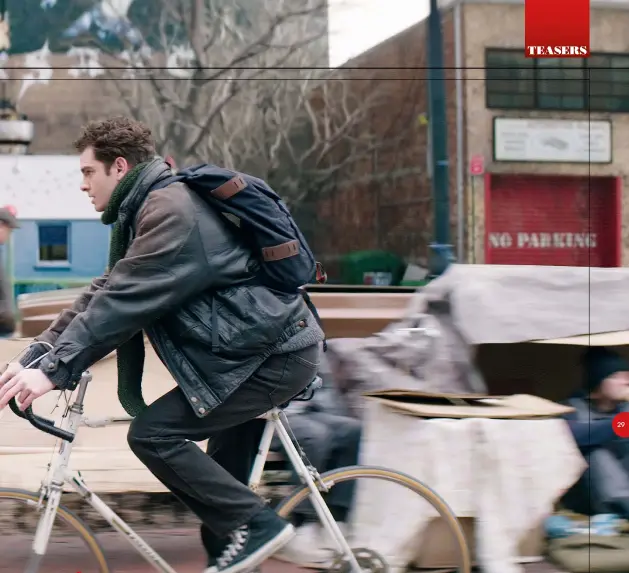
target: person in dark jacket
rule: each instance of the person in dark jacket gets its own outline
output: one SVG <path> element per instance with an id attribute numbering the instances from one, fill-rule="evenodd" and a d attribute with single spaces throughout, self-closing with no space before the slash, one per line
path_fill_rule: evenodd
<path id="1" fill-rule="evenodd" d="M 359 419 L 352 417 L 337 387 L 327 357 L 322 354 L 319 372 L 323 384 L 310 401 L 291 403 L 285 411 L 292 434 L 305 453 L 308 460 L 320 473 L 358 464 L 362 432 L 362 425 Z M 299 525 L 296 537 L 277 554 L 278 559 L 291 562 L 299 566 L 322 569 L 330 567 L 334 560 L 336 547 L 323 528 L 312 504 L 308 501 L 299 505 L 293 513 L 295 522 Z M 355 481 L 336 484 L 325 497 L 326 503 L 338 525 L 344 533 L 348 533 L 348 523 L 355 496 Z M 273 448 L 282 451 L 278 439 Z M 295 483 L 299 483 L 298 477 L 294 476 Z"/>
<path id="2" fill-rule="evenodd" d="M 0 260 L 0 337 L 5 337 L 14 333 L 16 324 L 12 292 L 10 292 L 10 286 L 6 279 L 4 272 L 4 265 L 2 260 Z M 13 209 L 9 207 L 0 207 L 0 245 L 4 245 L 8 243 L 13 230 L 19 227 L 15 213 Z"/>
<path id="3" fill-rule="evenodd" d="M 50 351 L 41 344 L 32 348 L 18 363 L 10 364 L 0 379 L 0 409 L 16 396 L 23 410 L 48 391 L 74 389 L 84 370 L 117 348 L 118 363 L 118 395 L 127 412 L 135 416 L 127 436 L 131 449 L 156 477 L 200 518 L 204 530 L 221 543 L 207 547 L 211 559 L 207 573 L 237 573 L 254 568 L 293 538 L 295 529 L 217 461 L 193 443 L 209 439 L 208 453 L 215 454 L 235 436 L 246 436 L 255 418 L 298 395 L 315 377 L 319 364 L 319 345 L 324 336 L 301 296 L 280 294 L 252 283 L 258 260 L 218 213 L 180 182 L 157 189 L 159 183 L 171 175 L 171 167 L 157 157 L 150 129 L 138 122 L 123 117 L 87 124 L 76 144 L 83 176 L 82 191 L 88 194 L 105 224 L 113 224 L 108 273 L 97 279 L 37 340 L 53 345 Z M 146 407 L 141 390 L 144 353 L 144 332 L 177 383 L 177 387 Z M 238 442 L 239 456 L 248 457 L 255 441 L 243 439 Z M 22 368 L 42 354 L 42 359 L 33 369 Z"/>
<path id="4" fill-rule="evenodd" d="M 618 413 L 629 410 L 629 363 L 618 354 L 605 347 L 590 347 L 584 357 L 584 390 L 569 399 L 566 404 L 576 409 L 565 418 L 581 452 L 588 463 L 588 467 L 578 482 L 565 496 L 562 501 L 565 507 L 575 512 L 590 515 L 605 513 L 616 513 L 629 520 L 629 441 L 615 435 L 612 420 Z"/>

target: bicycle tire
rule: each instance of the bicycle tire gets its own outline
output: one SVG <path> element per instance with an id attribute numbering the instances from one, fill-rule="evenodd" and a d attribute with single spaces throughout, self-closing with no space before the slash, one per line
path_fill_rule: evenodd
<path id="1" fill-rule="evenodd" d="M 448 504 L 432 489 L 418 480 L 404 473 L 382 467 L 372 466 L 350 466 L 326 472 L 320 476 L 324 483 L 330 482 L 335 485 L 344 481 L 363 478 L 372 479 L 381 479 L 401 485 L 418 494 L 434 508 L 444 520 L 455 539 L 459 553 L 460 564 L 458 569 L 459 573 L 471 573 L 472 566 L 470 554 L 466 538 L 460 522 Z M 303 486 L 281 501 L 276 510 L 279 515 L 285 518 L 301 503 L 312 494 L 307 486 Z"/>
<path id="2" fill-rule="evenodd" d="M 69 526 L 74 529 L 89 549 L 97 564 L 99 569 L 99 573 L 111 573 L 101 546 L 93 533 L 87 525 L 77 516 L 62 505 L 58 506 L 56 514 L 56 518 L 60 518 Z M 13 500 L 24 503 L 32 502 L 37 504 L 40 498 L 39 494 L 34 493 L 18 489 L 4 488 L 0 488 L 0 500 Z"/>

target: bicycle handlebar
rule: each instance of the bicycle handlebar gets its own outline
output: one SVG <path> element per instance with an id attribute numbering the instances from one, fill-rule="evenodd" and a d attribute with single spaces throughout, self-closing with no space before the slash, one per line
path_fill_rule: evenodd
<path id="1" fill-rule="evenodd" d="M 23 411 L 20 410 L 15 397 L 9 401 L 9 406 L 12 412 L 19 417 L 26 420 L 37 429 L 43 432 L 71 443 L 75 438 L 75 434 L 65 430 L 56 426 L 54 421 L 34 414 L 31 405 Z M 106 426 L 112 423 L 127 423 L 131 422 L 133 418 L 127 417 L 112 417 L 108 418 L 90 420 L 86 418 L 82 420 L 83 424 L 90 427 L 101 427 Z M 299 395 L 292 399 L 298 401 L 308 401 L 312 398 L 316 390 L 322 387 L 323 383 L 322 379 L 317 375 L 309 386 Z M 83 374 L 88 376 L 88 381 L 92 378 L 87 372 Z"/>
<path id="2" fill-rule="evenodd" d="M 27 420 L 32 426 L 45 433 L 52 435 L 65 441 L 72 442 L 74 441 L 75 435 L 72 433 L 55 426 L 55 422 L 46 418 L 41 417 L 34 414 L 31 405 L 22 412 L 19 408 L 16 399 L 12 398 L 9 403 L 9 407 L 13 413 L 22 418 Z"/>

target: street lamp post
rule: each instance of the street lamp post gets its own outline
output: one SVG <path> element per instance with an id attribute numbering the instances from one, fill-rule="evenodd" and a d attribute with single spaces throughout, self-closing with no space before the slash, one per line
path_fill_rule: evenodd
<path id="1" fill-rule="evenodd" d="M 26 154 L 34 135 L 34 127 L 32 122 L 28 120 L 25 116 L 17 113 L 15 109 L 7 99 L 0 99 L 0 154 Z"/>
<path id="2" fill-rule="evenodd" d="M 9 82 L 5 80 L 1 85 L 0 96 L 0 154 L 25 154 L 33 138 L 34 132 L 33 124 L 23 115 L 18 113 L 10 101 L 7 92 Z M 0 0 L 0 51 L 8 51 L 10 47 L 10 30 L 6 5 L 6 0 Z"/>
<path id="3" fill-rule="evenodd" d="M 432 157 L 432 177 L 434 216 L 434 241 L 430 246 L 430 276 L 437 276 L 443 273 L 447 267 L 454 259 L 452 246 L 450 242 L 450 231 L 449 164 L 447 142 L 447 126 L 442 27 L 437 0 L 430 0 L 430 13 L 428 17 L 427 49 L 429 74 L 428 83 L 429 105 L 429 115 Z"/>
<path id="4" fill-rule="evenodd" d="M 21 155 L 26 154 L 34 136 L 34 124 L 23 114 L 18 113 L 15 107 L 10 101 L 7 92 L 9 82 L 5 80 L 0 91 L 0 154 Z M 10 47 L 10 30 L 5 0 L 0 0 L 0 50 L 9 52 Z M 13 296 L 13 304 L 16 305 L 15 290 L 15 280 L 13 259 L 14 245 L 11 235 L 5 247 L 6 258 L 5 265 L 6 274 L 9 278 L 10 290 Z"/>

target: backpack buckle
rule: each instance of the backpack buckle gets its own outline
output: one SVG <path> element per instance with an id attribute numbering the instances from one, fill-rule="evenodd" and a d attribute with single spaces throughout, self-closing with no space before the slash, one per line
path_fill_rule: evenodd
<path id="1" fill-rule="evenodd" d="M 316 280 L 317 284 L 325 284 L 327 281 L 327 275 L 321 262 L 316 262 Z"/>

